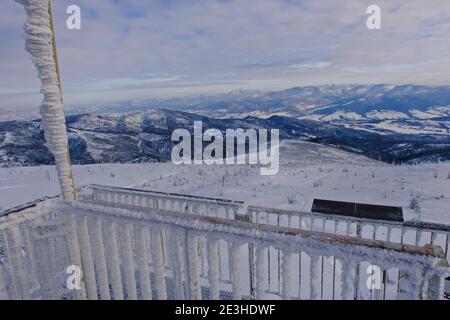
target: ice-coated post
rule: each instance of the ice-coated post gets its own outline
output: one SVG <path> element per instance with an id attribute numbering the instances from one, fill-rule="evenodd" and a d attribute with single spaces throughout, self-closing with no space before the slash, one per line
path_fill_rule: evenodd
<path id="1" fill-rule="evenodd" d="M 44 130 L 44 134 L 47 146 L 54 157 L 62 194 L 65 200 L 76 200 L 76 194 L 71 166 L 62 95 L 60 74 L 59 69 L 53 20 L 51 5 L 49 0 L 17 0 L 15 1 L 23 5 L 27 14 L 27 19 L 24 26 L 25 33 L 26 49 L 31 54 L 31 59 L 35 66 L 42 84 L 41 89 L 44 99 L 40 108 Z"/>

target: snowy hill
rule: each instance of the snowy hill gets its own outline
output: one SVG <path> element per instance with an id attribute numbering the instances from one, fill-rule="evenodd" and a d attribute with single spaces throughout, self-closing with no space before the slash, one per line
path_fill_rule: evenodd
<path id="1" fill-rule="evenodd" d="M 153 190 L 176 192 L 241 200 L 251 204 L 290 209 L 309 211 L 314 198 L 322 198 L 345 201 L 353 201 L 400 206 L 404 208 L 406 220 L 417 219 L 450 224 L 450 216 L 447 211 L 450 206 L 450 194 L 447 187 L 449 183 L 450 163 L 394 166 L 325 146 L 304 142 L 286 142 L 281 146 L 280 159 L 280 172 L 274 176 L 260 176 L 257 166 L 234 165 L 222 166 L 174 165 L 170 163 L 128 164 L 114 164 L 74 166 L 74 175 L 78 186 L 95 183 L 116 186 L 135 187 Z M 52 166 L 35 167 L 0 168 L 0 207 L 7 208 L 47 195 L 54 195 L 59 192 L 57 178 Z M 413 209 L 409 208 L 412 199 L 416 199 L 418 206 Z"/>

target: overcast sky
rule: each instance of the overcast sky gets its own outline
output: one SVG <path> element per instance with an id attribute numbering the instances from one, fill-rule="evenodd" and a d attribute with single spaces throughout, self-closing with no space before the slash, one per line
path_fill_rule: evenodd
<path id="1" fill-rule="evenodd" d="M 54 11 L 65 101 L 68 105 L 105 103 L 159 96 L 218 92 L 239 89 L 278 89 L 296 86 L 336 83 L 393 83 L 450 84 L 450 0 L 370 0 L 260 0 L 182 1 L 168 0 L 53 0 Z M 29 56 L 25 51 L 22 26 L 25 19 L 24 9 L 13 0 L 2 0 L 0 4 L 0 110 L 15 106 L 36 108 L 40 105 L 39 82 Z M 82 12 L 82 30 L 68 30 L 66 26 L 66 7 L 71 4 L 80 5 Z M 366 26 L 366 8 L 372 4 L 380 5 L 382 12 L 382 30 L 368 30 Z"/>

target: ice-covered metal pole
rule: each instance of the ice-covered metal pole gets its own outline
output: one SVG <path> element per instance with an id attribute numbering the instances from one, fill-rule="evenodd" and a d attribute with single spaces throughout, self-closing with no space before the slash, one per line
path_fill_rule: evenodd
<path id="1" fill-rule="evenodd" d="M 44 95 L 44 99 L 40 108 L 45 137 L 48 148 L 54 156 L 63 198 L 66 200 L 76 200 L 76 194 L 73 176 L 70 163 L 70 158 L 66 128 L 59 70 L 52 14 L 50 0 L 17 0 L 15 1 L 23 5 L 27 14 L 27 19 L 24 26 L 26 45 L 26 49 L 31 55 L 32 61 L 35 65 L 42 84 L 41 91 Z"/>

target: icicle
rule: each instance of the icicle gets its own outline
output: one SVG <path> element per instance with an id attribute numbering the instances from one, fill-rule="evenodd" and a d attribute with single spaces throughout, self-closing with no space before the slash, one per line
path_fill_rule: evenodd
<path id="1" fill-rule="evenodd" d="M 30 285 L 32 288 L 38 286 L 37 279 L 37 277 L 35 265 L 35 257 L 33 252 L 31 239 L 30 234 L 30 232 L 28 224 L 24 224 L 23 227 L 23 232 L 25 245 L 25 249 L 27 254 L 28 262 L 28 266 L 30 277 Z"/>
<path id="2" fill-rule="evenodd" d="M 208 246 L 208 266 L 210 285 L 210 300 L 219 300 L 219 291 L 220 289 L 219 284 L 220 280 L 219 257 L 219 244 L 218 240 L 214 239 L 209 239 Z"/>
<path id="3" fill-rule="evenodd" d="M 0 232 L 0 241 L 1 247 L 3 251 L 3 261 L 1 261 L 0 266 L 0 300 L 7 300 L 9 299 L 8 286 L 8 272 L 5 259 L 6 260 L 8 258 L 8 254 L 6 240 L 4 233 Z"/>
<path id="4" fill-rule="evenodd" d="M 450 264 L 450 256 L 449 252 L 450 242 L 450 234 L 448 233 L 447 233 L 445 241 L 445 247 L 444 254 L 445 252 L 445 257 L 447 257 L 447 260 Z"/>
<path id="5" fill-rule="evenodd" d="M 125 285 L 126 287 L 128 300 L 137 300 L 136 284 L 135 273 L 134 261 L 133 256 L 134 256 L 133 251 L 134 253 L 131 243 L 131 238 L 130 231 L 131 225 L 127 223 L 122 225 L 122 234 L 123 238 L 120 242 L 121 248 L 121 256 L 123 257 L 124 265 Z"/>
<path id="6" fill-rule="evenodd" d="M 437 232 L 431 232 L 431 243 L 433 246 L 436 242 L 438 234 Z"/>
<path id="7" fill-rule="evenodd" d="M 53 300 L 58 298 L 55 293 L 56 285 L 54 277 L 55 273 L 52 265 L 51 254 L 51 250 L 49 240 L 45 238 L 37 239 L 35 238 L 34 242 L 35 248 L 35 253 L 37 258 L 36 263 L 37 272 L 39 280 L 40 288 L 42 295 L 43 299 L 48 300 Z"/>
<path id="8" fill-rule="evenodd" d="M 387 242 L 390 242 L 392 237 L 392 227 L 388 226 L 387 229 Z"/>
<path id="9" fill-rule="evenodd" d="M 142 292 L 143 298 L 145 300 L 151 300 L 152 298 L 151 282 L 150 277 L 149 262 L 150 260 L 149 255 L 149 251 L 147 239 L 147 235 L 148 229 L 144 226 L 140 226 L 137 230 L 137 236 L 136 247 L 140 279 L 140 284 Z"/>
<path id="10" fill-rule="evenodd" d="M 81 253 L 78 240 L 76 219 L 74 214 L 70 214 L 67 219 L 68 228 L 67 239 L 67 244 L 70 255 L 70 263 L 81 268 L 82 264 L 81 259 Z M 81 289 L 75 291 L 75 295 L 76 299 L 81 300 L 85 300 L 87 297 L 86 289 L 86 285 L 83 276 L 81 284 Z"/>
<path id="11" fill-rule="evenodd" d="M 80 226 L 78 230 L 79 233 L 78 236 L 80 247 L 81 254 L 82 258 L 82 262 L 88 297 L 89 300 L 96 300 L 98 299 L 96 282 L 94 268 L 94 263 L 92 257 L 92 253 L 89 238 L 89 233 L 88 228 L 87 217 L 83 215 L 79 224 Z"/>
<path id="12" fill-rule="evenodd" d="M 400 230 L 400 244 L 403 244 L 404 242 L 404 240 L 406 233 L 407 230 L 405 228 L 401 227 Z"/>
<path id="13" fill-rule="evenodd" d="M 193 235 L 187 235 L 187 240 L 188 262 L 188 269 L 189 283 L 190 299 L 195 300 L 200 300 L 201 298 L 199 279 L 199 267 L 198 260 L 199 262 L 198 245 L 198 238 Z"/>
<path id="14" fill-rule="evenodd" d="M 420 246 L 420 242 L 422 234 L 422 231 L 418 230 L 416 230 L 415 246 Z"/>
<path id="15" fill-rule="evenodd" d="M 154 269 L 156 282 L 156 288 L 157 296 L 158 300 L 166 300 L 167 296 L 165 278 L 165 270 L 164 266 L 163 257 L 162 236 L 161 229 L 157 228 L 154 228 L 151 233 L 151 242 L 152 260 L 154 265 Z"/>
<path id="16" fill-rule="evenodd" d="M 379 230 L 379 226 L 377 225 L 372 226 L 374 227 L 372 238 L 375 240 L 378 232 Z"/>
<path id="17" fill-rule="evenodd" d="M 350 261 L 347 261 L 343 259 L 341 260 L 340 258 L 341 265 L 342 267 L 340 275 L 341 279 L 341 291 L 342 299 L 345 300 L 353 300 L 355 297 L 355 282 L 354 280 L 355 266 L 354 262 Z"/>
<path id="18" fill-rule="evenodd" d="M 233 296 L 233 300 L 241 300 L 242 296 L 241 291 L 241 272 L 240 263 L 241 245 L 233 242 L 231 255 L 232 265 L 232 274 Z"/>
<path id="19" fill-rule="evenodd" d="M 0 300 L 7 300 L 9 299 L 7 290 L 6 285 L 5 276 L 4 267 L 0 265 Z"/>
<path id="20" fill-rule="evenodd" d="M 292 279 L 291 275 L 292 259 L 292 254 L 287 252 L 283 252 L 282 269 L 283 291 L 283 298 L 284 300 L 288 300 L 292 299 Z"/>
<path id="21" fill-rule="evenodd" d="M 175 288 L 175 299 L 179 300 L 183 300 L 185 298 L 183 284 L 183 277 L 181 268 L 180 251 L 180 244 L 178 231 L 174 228 L 171 232 L 171 243 L 172 249 L 171 247 L 172 257 L 172 265 L 174 274 Z"/>
<path id="22" fill-rule="evenodd" d="M 417 289 L 416 291 L 414 286 L 418 285 L 418 280 L 417 274 L 413 271 L 400 270 L 398 280 L 398 293 L 397 300 L 413 300 L 418 299 Z"/>
<path id="23" fill-rule="evenodd" d="M 108 254 L 108 269 L 110 273 L 110 279 L 112 288 L 113 296 L 115 300 L 123 300 L 123 290 L 121 277 L 120 264 L 120 260 L 118 250 L 117 237 L 117 233 L 116 228 L 114 222 L 110 222 L 108 225 L 107 232 L 109 239 L 107 248 Z"/>
<path id="24" fill-rule="evenodd" d="M 4 279 L 5 283 L 5 289 L 7 290 L 7 294 L 13 299 L 18 299 L 20 298 L 16 282 L 14 278 L 14 272 L 11 261 L 11 255 L 7 238 L 6 230 L 0 233 L 0 240 L 2 244 L 3 254 L 3 260 L 1 266 L 3 270 Z"/>
<path id="25" fill-rule="evenodd" d="M 346 227 L 345 235 L 350 236 L 351 236 L 351 222 L 347 222 Z"/>
<path id="26" fill-rule="evenodd" d="M 94 235 L 95 239 L 94 244 L 94 249 L 93 251 L 96 263 L 96 269 L 97 279 L 99 287 L 100 298 L 103 300 L 110 300 L 110 294 L 108 278 L 108 272 L 106 263 L 105 250 L 103 238 L 102 221 L 100 218 L 95 218 L 94 223 Z"/>
<path id="27" fill-rule="evenodd" d="M 427 283 L 426 284 L 426 288 L 423 289 L 424 294 L 426 299 L 435 300 L 440 300 L 444 295 L 444 278 L 442 277 L 438 274 L 430 274 L 432 275 L 428 275 Z"/>
<path id="28" fill-rule="evenodd" d="M 311 255 L 310 270 L 310 275 L 311 279 L 310 280 L 310 285 L 311 299 L 313 300 L 317 300 L 321 299 L 321 278 L 322 270 L 320 260 L 321 262 L 321 257 L 317 255 Z"/>
<path id="29" fill-rule="evenodd" d="M 21 252 L 20 238 L 19 227 L 14 225 L 10 230 L 7 238 L 8 238 L 11 262 L 14 272 L 15 278 L 17 279 L 19 292 L 22 299 L 28 300 L 31 298 L 29 290 L 28 278 L 28 274 L 25 269 Z"/>
<path id="30" fill-rule="evenodd" d="M 25 31 L 26 49 L 31 55 L 31 59 L 35 66 L 42 84 L 41 91 L 44 95 L 44 99 L 40 109 L 46 142 L 49 149 L 54 156 L 59 178 L 61 189 L 64 199 L 69 200 L 75 200 L 76 196 L 75 191 L 73 177 L 70 165 L 70 160 L 67 133 L 63 107 L 63 103 L 58 70 L 53 24 L 49 0 L 15 0 L 24 6 L 28 17 L 24 27 Z"/>
<path id="31" fill-rule="evenodd" d="M 257 254 L 257 262 L 256 266 L 257 280 L 257 300 L 261 300 L 265 299 L 265 295 L 267 287 L 268 270 L 267 265 L 268 264 L 267 257 L 267 249 L 263 247 L 259 246 L 258 245 Z"/>
<path id="32" fill-rule="evenodd" d="M 250 284 L 249 282 L 250 288 L 250 298 L 255 299 L 257 294 L 257 290 L 256 287 L 257 283 L 256 276 L 257 278 L 256 271 L 256 257 L 255 244 L 251 242 L 248 243 L 249 264 L 249 268 Z M 252 218 L 254 217 L 249 216 Z M 257 220 L 252 220 L 255 221 Z"/>
<path id="33" fill-rule="evenodd" d="M 200 268 L 200 273 L 201 277 L 206 277 L 207 265 L 207 260 L 206 251 L 205 253 L 207 247 L 206 240 L 205 238 L 201 238 L 197 241 L 199 242 L 199 247 L 198 252 L 199 250 Z"/>

